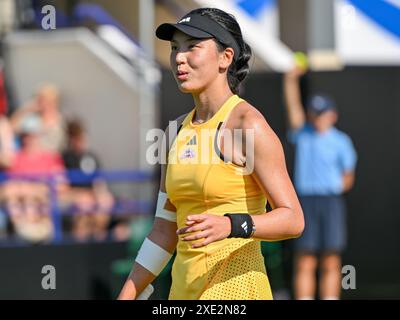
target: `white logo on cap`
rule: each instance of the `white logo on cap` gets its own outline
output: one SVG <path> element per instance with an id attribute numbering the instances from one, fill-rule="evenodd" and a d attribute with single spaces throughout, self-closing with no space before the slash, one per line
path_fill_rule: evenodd
<path id="1" fill-rule="evenodd" d="M 187 23 L 191 21 L 191 17 L 186 17 L 188 18 L 185 18 L 178 22 L 179 23 L 185 23 L 186 22 Z"/>

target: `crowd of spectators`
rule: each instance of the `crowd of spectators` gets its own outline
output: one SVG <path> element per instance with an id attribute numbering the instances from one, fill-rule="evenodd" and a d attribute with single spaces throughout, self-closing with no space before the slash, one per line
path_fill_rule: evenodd
<path id="1" fill-rule="evenodd" d="M 0 172 L 1 176 L 0 193 L 0 241 L 5 239 L 31 243 L 47 243 L 54 240 L 55 230 L 52 216 L 55 205 L 62 216 L 62 231 L 65 238 L 75 241 L 101 241 L 109 239 L 126 240 L 120 237 L 121 232 L 117 231 L 113 237 L 112 227 L 117 226 L 116 231 L 122 228 L 113 218 L 112 213 L 115 203 L 115 198 L 107 183 L 96 174 L 101 170 L 100 161 L 95 153 L 89 148 L 86 129 L 80 119 L 65 119 L 60 110 L 60 93 L 57 87 L 51 84 L 42 84 L 31 99 L 13 112 L 7 112 L 5 90 L 0 84 L 0 115 Z M 70 172 L 75 172 L 75 180 L 71 178 Z"/>

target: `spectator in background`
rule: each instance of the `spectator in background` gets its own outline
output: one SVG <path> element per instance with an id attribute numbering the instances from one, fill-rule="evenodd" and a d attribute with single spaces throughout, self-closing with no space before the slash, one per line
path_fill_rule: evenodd
<path id="1" fill-rule="evenodd" d="M 11 165 L 15 154 L 15 140 L 14 136 L 9 120 L 6 115 L 8 108 L 8 104 L 6 91 L 2 69 L 2 62 L 0 57 L 0 175 Z M 0 239 L 5 237 L 7 234 L 7 217 L 5 213 L 0 206 Z M 1 192 L 3 188 L 1 186 L 0 191 Z M 0 179 L 1 184 L 4 182 Z"/>
<path id="2" fill-rule="evenodd" d="M 11 126 L 9 120 L 5 114 L 6 108 L 1 108 L 0 111 L 0 172 L 4 171 L 4 169 L 8 168 L 11 164 L 13 160 L 15 153 L 15 140 L 13 131 Z M 2 99 L 1 74 L 0 76 L 0 99 Z M 2 103 L 0 100 L 0 106 Z M 4 102 L 5 104 L 5 99 Z"/>
<path id="3" fill-rule="evenodd" d="M 296 257 L 295 262 L 295 299 L 314 299 L 316 292 L 316 271 L 318 263 L 317 255 L 320 255 L 321 274 L 320 278 L 319 295 L 320 299 L 339 299 L 341 290 L 341 254 L 346 245 L 346 218 L 345 205 L 342 194 L 350 190 L 353 186 L 355 178 L 356 152 L 350 138 L 344 133 L 334 127 L 338 118 L 338 113 L 333 101 L 325 95 L 314 95 L 309 102 L 306 116 L 301 100 L 299 85 L 299 79 L 306 71 L 296 67 L 285 75 L 284 84 L 286 105 L 290 128 L 289 139 L 295 146 L 295 154 L 294 183 L 302 205 L 305 219 L 305 229 L 302 236 L 295 240 Z"/>
<path id="4" fill-rule="evenodd" d="M 0 41 L 2 36 L 11 31 L 15 27 L 16 23 L 16 1 L 12 0 L 3 0 L 1 1 L 0 2 Z"/>
<path id="5" fill-rule="evenodd" d="M 21 129 L 21 149 L 17 152 L 11 165 L 7 170 L 10 179 L 4 184 L 3 191 L 3 201 L 5 202 L 13 228 L 18 238 L 34 243 L 50 241 L 54 232 L 50 214 L 50 194 L 48 182 L 50 178 L 55 184 L 55 190 L 60 194 L 65 193 L 68 189 L 64 171 L 64 166 L 61 157 L 58 153 L 47 150 L 43 148 L 40 142 L 40 128 L 38 123 L 31 122 L 24 125 Z"/>
<path id="6" fill-rule="evenodd" d="M 86 135 L 83 127 L 80 121 L 76 120 L 72 120 L 67 124 L 68 147 L 63 153 L 63 158 L 67 169 L 72 171 L 70 175 L 71 179 L 71 195 L 70 200 L 74 205 L 75 209 L 72 218 L 72 234 L 75 239 L 81 241 L 85 241 L 90 239 L 99 240 L 104 240 L 108 235 L 108 228 L 111 216 L 110 213 L 114 203 L 113 197 L 107 186 L 106 182 L 99 178 L 97 175 L 100 168 L 100 163 L 96 155 L 88 149 Z"/>
<path id="7" fill-rule="evenodd" d="M 51 84 L 45 84 L 40 87 L 33 100 L 27 102 L 26 104 L 15 111 L 11 118 L 11 123 L 15 132 L 18 134 L 21 132 L 21 128 L 27 125 L 39 126 L 40 130 L 39 132 L 40 142 L 45 149 L 55 152 L 61 153 L 65 146 L 65 125 L 63 117 L 59 109 L 59 92 L 57 87 Z"/>
<path id="8" fill-rule="evenodd" d="M 0 172 L 9 167 L 13 159 L 15 152 L 15 143 L 14 134 L 11 126 L 9 120 L 6 115 L 8 108 L 7 97 L 2 68 L 2 63 L 0 58 Z"/>

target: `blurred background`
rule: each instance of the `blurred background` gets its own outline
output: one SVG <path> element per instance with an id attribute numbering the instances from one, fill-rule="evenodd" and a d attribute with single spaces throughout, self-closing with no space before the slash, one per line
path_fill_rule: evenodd
<path id="1" fill-rule="evenodd" d="M 400 144 L 400 0 L 121 0 L 117 1 L 105 0 L 0 0 L 0 171 L 1 175 L 0 208 L 0 299 L 115 299 L 128 274 L 140 245 L 152 226 L 159 181 L 159 166 L 146 162 L 146 152 L 152 142 L 145 139 L 148 131 L 154 128 L 165 129 L 169 122 L 193 108 L 192 97 L 179 92 L 169 68 L 169 43 L 157 40 L 154 35 L 155 28 L 162 22 L 175 22 L 188 11 L 200 6 L 217 6 L 235 15 L 241 25 L 245 38 L 255 53 L 250 76 L 241 95 L 262 112 L 283 143 L 289 169 L 292 175 L 294 149 L 287 141 L 287 129 L 283 92 L 283 74 L 294 66 L 294 52 L 304 52 L 308 58 L 308 73 L 300 80 L 304 100 L 310 92 L 329 92 L 335 99 L 340 115 L 338 127 L 351 136 L 359 157 L 354 189 L 346 195 L 348 206 L 348 244 L 342 263 L 356 268 L 356 289 L 342 291 L 343 299 L 400 299 L 400 213 L 399 180 Z M 280 243 L 264 243 L 263 251 L 275 299 L 293 298 L 293 253 L 291 240 Z M 154 299 L 166 299 L 170 280 L 170 264 L 156 281 Z M 55 266 L 57 290 L 44 290 L 41 285 L 44 265 Z"/>

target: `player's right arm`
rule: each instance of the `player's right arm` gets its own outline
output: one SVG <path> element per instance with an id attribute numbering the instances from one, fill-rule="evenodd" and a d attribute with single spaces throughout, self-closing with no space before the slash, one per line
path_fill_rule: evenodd
<path id="1" fill-rule="evenodd" d="M 165 186 L 166 173 L 167 165 L 162 163 L 161 168 L 160 188 L 158 198 L 156 215 L 152 229 L 150 233 L 143 243 L 129 275 L 118 297 L 118 300 L 129 300 L 136 299 L 143 290 L 154 280 L 167 264 L 175 251 L 178 239 L 176 234 L 177 228 L 175 207 L 168 201 Z M 176 133 L 170 133 L 170 125 L 165 132 L 162 152 L 168 152 L 170 144 L 170 139 L 175 139 Z M 176 120 L 178 129 L 184 118 L 185 115 L 180 117 Z"/>
<path id="2" fill-rule="evenodd" d="M 301 97 L 299 81 L 300 77 L 304 74 L 305 70 L 297 66 L 295 66 L 291 71 L 287 72 L 284 76 L 284 91 L 285 103 L 290 129 L 295 130 L 302 128 L 305 124 L 306 118 L 303 106 L 301 101 Z"/>

